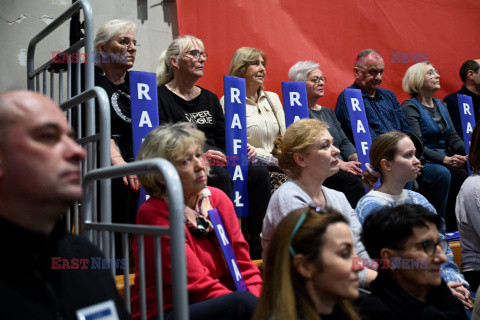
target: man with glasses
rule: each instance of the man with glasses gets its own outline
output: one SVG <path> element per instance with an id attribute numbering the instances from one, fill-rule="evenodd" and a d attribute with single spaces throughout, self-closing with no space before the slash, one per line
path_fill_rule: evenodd
<path id="1" fill-rule="evenodd" d="M 420 205 L 407 204 L 394 207 L 385 207 L 367 217 L 363 226 L 362 240 L 371 258 L 380 261 L 383 268 L 379 268 L 377 277 L 371 284 L 372 295 L 364 300 L 359 307 L 361 315 L 368 319 L 449 319 L 454 320 L 467 318 L 462 306 L 469 309 L 473 306 L 469 292 L 461 283 L 449 281 L 449 275 L 446 269 L 447 256 L 451 254 L 448 243 L 439 232 L 443 222 L 441 218 Z"/>
<path id="2" fill-rule="evenodd" d="M 379 88 L 382 80 L 384 69 L 384 61 L 380 54 L 374 49 L 365 49 L 358 54 L 355 63 L 354 69 L 355 83 L 348 88 L 361 89 L 364 106 L 370 132 L 372 143 L 378 135 L 394 130 L 406 132 L 411 130 L 408 124 L 398 101 L 394 93 L 389 90 Z M 338 98 L 335 110 L 336 115 L 340 122 L 343 130 L 353 143 L 353 138 L 349 115 L 347 108 L 344 92 L 342 91 Z"/>
<path id="3" fill-rule="evenodd" d="M 463 132 L 460 117 L 460 112 L 458 106 L 458 102 L 457 95 L 460 94 L 472 97 L 473 111 L 475 117 L 475 121 L 480 121 L 480 59 L 475 60 L 468 60 L 463 63 L 459 71 L 459 74 L 463 84 L 460 90 L 445 97 L 444 101 L 447 105 L 452 122 L 458 135 L 463 138 Z"/>

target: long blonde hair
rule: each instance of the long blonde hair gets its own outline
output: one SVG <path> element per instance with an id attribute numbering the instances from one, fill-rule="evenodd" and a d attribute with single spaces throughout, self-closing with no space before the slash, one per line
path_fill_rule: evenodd
<path id="1" fill-rule="evenodd" d="M 176 57 L 176 61 L 178 64 L 179 59 L 187 52 L 192 45 L 196 45 L 200 46 L 203 51 L 204 46 L 202 41 L 194 36 L 190 35 L 185 35 L 185 36 L 176 38 L 169 46 L 166 50 L 161 53 L 158 63 L 156 71 L 157 77 L 157 86 L 163 85 L 172 81 L 174 76 L 173 71 L 173 66 L 171 62 L 171 57 Z"/>

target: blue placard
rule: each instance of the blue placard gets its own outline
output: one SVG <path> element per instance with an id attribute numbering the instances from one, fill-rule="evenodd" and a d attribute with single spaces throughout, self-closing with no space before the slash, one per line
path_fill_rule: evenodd
<path id="1" fill-rule="evenodd" d="M 247 142 L 246 119 L 246 92 L 245 79 L 228 76 L 224 76 L 225 127 L 226 143 L 227 169 L 232 177 L 233 183 L 233 201 L 237 215 L 239 218 L 248 217 L 248 183 L 247 179 L 248 175 Z"/>
<path id="2" fill-rule="evenodd" d="M 137 157 L 140 147 L 145 137 L 151 130 L 159 125 L 158 104 L 156 80 L 156 74 L 154 73 L 137 71 L 130 71 L 129 74 L 130 79 L 131 111 L 134 159 Z M 140 205 L 146 200 L 147 196 L 146 192 L 142 188 L 140 192 L 139 205 Z"/>
<path id="3" fill-rule="evenodd" d="M 239 268 L 230 242 L 227 235 L 220 216 L 217 209 L 213 209 L 208 211 L 210 219 L 213 225 L 216 236 L 222 250 L 225 260 L 227 264 L 233 280 L 235 284 L 238 291 L 248 291 L 242 275 Z"/>
<path id="4" fill-rule="evenodd" d="M 306 83 L 303 81 L 289 81 L 287 82 L 282 82 L 283 101 L 284 103 L 285 117 L 286 127 L 299 120 L 305 118 L 309 118 L 308 99 L 307 100 Z"/>
<path id="5" fill-rule="evenodd" d="M 346 88 L 344 90 L 346 102 L 350 120 L 351 126 L 359 161 L 361 165 L 362 170 L 366 171 L 366 163 L 370 163 L 369 152 L 372 143 L 368 123 L 365 112 L 361 89 L 356 89 Z M 380 185 L 380 181 L 377 181 L 373 188 L 378 188 Z"/>
<path id="6" fill-rule="evenodd" d="M 464 95 L 458 94 L 458 104 L 462 126 L 463 136 L 464 142 L 465 144 L 466 154 L 469 154 L 470 145 L 471 141 L 471 136 L 476 122 L 475 121 L 474 110 L 471 96 Z M 469 163 L 468 168 L 470 174 L 472 174 Z"/>

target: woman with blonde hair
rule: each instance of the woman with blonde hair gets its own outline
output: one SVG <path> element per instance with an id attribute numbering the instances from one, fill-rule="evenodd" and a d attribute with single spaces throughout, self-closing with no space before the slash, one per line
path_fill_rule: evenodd
<path id="1" fill-rule="evenodd" d="M 310 118 L 314 118 L 326 122 L 329 126 L 329 131 L 333 138 L 335 147 L 340 150 L 339 159 L 339 166 L 340 170 L 335 174 L 325 180 L 324 185 L 330 188 L 344 193 L 352 207 L 355 207 L 359 200 L 365 193 L 365 189 L 361 180 L 362 172 L 356 150 L 345 134 L 333 110 L 317 103 L 319 99 L 323 97 L 327 79 L 324 74 L 320 69 L 320 65 L 312 61 L 299 61 L 289 69 L 288 76 L 290 81 L 304 81 L 306 85 L 308 105 Z"/>
<path id="2" fill-rule="evenodd" d="M 333 139 L 328 130 L 328 125 L 316 119 L 301 119 L 288 127 L 283 137 L 278 137 L 275 141 L 276 148 L 274 154 L 278 156 L 279 166 L 291 178 L 284 183 L 273 193 L 264 219 L 261 237 L 263 250 L 266 252 L 275 229 L 282 219 L 291 211 L 303 207 L 308 204 L 312 204 L 316 206 L 327 206 L 337 210 L 344 215 L 349 222 L 353 235 L 356 253 L 363 259 L 369 258 L 360 239 L 361 226 L 355 213 L 343 193 L 328 188 L 322 185 L 325 179 L 339 171 L 339 163 L 338 158 L 339 150 L 333 146 Z M 367 286 L 376 275 L 375 271 L 365 269 L 359 272 L 360 287 Z"/>
<path id="3" fill-rule="evenodd" d="M 195 123 L 199 129 L 206 134 L 206 140 L 204 151 L 206 158 L 211 166 L 211 175 L 209 179 L 209 185 L 223 190 L 227 195 L 232 196 L 233 183 L 229 173 L 226 169 L 227 161 L 225 154 L 225 118 L 217 96 L 213 93 L 197 85 L 196 82 L 203 76 L 205 63 L 208 57 L 201 40 L 191 35 L 187 35 L 175 39 L 161 55 L 159 60 L 157 72 L 158 102 L 160 122 L 188 122 Z M 261 230 L 261 224 L 271 195 L 269 174 L 267 168 L 260 166 L 249 166 L 248 171 L 249 216 L 247 220 L 250 250 L 253 259 L 259 259 L 261 255 L 261 248 L 259 234 Z M 249 161 L 253 161 L 256 154 L 256 149 L 250 146 L 248 150 Z"/>
<path id="4" fill-rule="evenodd" d="M 259 270 L 249 257 L 248 246 L 241 232 L 232 202 L 225 193 L 216 188 L 206 186 L 208 169 L 202 158 L 202 150 L 206 135 L 190 123 L 164 124 L 152 130 L 145 139 L 139 151 L 138 160 L 150 159 L 159 157 L 169 160 L 175 166 L 182 185 L 184 199 L 185 247 L 187 266 L 187 284 L 190 319 L 247 319 L 252 317 L 261 288 L 262 282 Z M 154 243 L 153 237 L 145 237 L 145 256 L 147 319 L 157 318 L 158 312 L 165 312 L 165 318 L 169 319 L 172 303 L 171 263 L 169 238 L 162 239 L 161 246 L 163 296 L 164 302 L 164 310 L 157 310 Z M 138 209 L 137 224 L 164 226 L 169 224 L 168 198 L 162 177 L 157 173 L 139 175 L 140 182 L 151 197 Z M 224 235 L 228 240 L 234 255 L 236 268 L 240 273 L 245 285 L 246 291 L 236 289 L 235 280 L 238 280 L 238 274 L 232 274 L 229 270 L 230 261 L 226 262 L 227 258 L 222 251 L 219 240 L 216 236 L 210 209 L 217 209 L 219 217 L 223 224 Z M 140 292 L 138 286 L 134 286 L 132 296 L 132 316 L 136 319 L 140 317 Z M 135 238 L 133 247 L 135 260 L 138 260 L 138 249 Z M 138 283 L 139 269 L 136 263 L 135 274 Z"/>
<path id="5" fill-rule="evenodd" d="M 305 319 L 312 320 L 325 318 L 332 319 L 360 319 L 353 308 L 349 301 L 358 297 L 358 272 L 364 268 L 361 261 L 354 251 L 354 246 L 347 219 L 336 210 L 328 208 L 324 209 L 308 206 L 296 210 L 288 214 L 277 227 L 273 235 L 271 243 L 268 249 L 266 262 L 264 266 L 264 283 L 260 299 L 254 316 L 254 320 L 278 319 L 276 320 Z"/>
<path id="6" fill-rule="evenodd" d="M 368 216 L 385 207 L 394 207 L 404 204 L 420 205 L 430 212 L 436 214 L 436 210 L 424 196 L 411 190 L 404 189 L 405 184 L 418 176 L 420 169 L 420 158 L 423 150 L 422 143 L 413 133 L 405 133 L 397 131 L 393 131 L 377 136 L 370 149 L 370 157 L 371 163 L 366 165 L 368 170 L 364 173 L 363 181 L 372 187 L 380 178 L 381 184 L 377 190 L 372 190 L 360 199 L 355 211 L 362 224 Z M 453 261 L 453 254 L 450 248 L 446 248 L 446 254 L 449 260 L 442 265 L 441 272 L 442 277 L 451 289 L 454 295 L 464 302 L 466 306 L 470 306 L 468 301 L 462 293 L 469 292 L 462 284 L 468 285 L 464 278 L 459 272 L 458 268 Z M 443 238 L 445 238 L 445 226 L 443 223 L 439 230 Z"/>
<path id="7" fill-rule="evenodd" d="M 440 195 L 444 200 L 446 212 L 439 212 L 445 220 L 448 231 L 456 231 L 457 227 L 454 213 L 456 197 L 462 184 L 468 176 L 466 165 L 465 146 L 455 129 L 450 118 L 446 104 L 440 100 L 433 97 L 436 91 L 440 90 L 440 74 L 430 62 L 421 62 L 409 67 L 405 74 L 402 83 L 404 91 L 412 97 L 402 103 L 402 107 L 412 131 L 423 141 L 425 147 L 423 155 L 429 167 L 433 165 L 437 168 L 437 174 L 449 175 L 451 179 L 447 193 Z M 429 178 L 421 176 L 419 184 L 424 180 Z"/>
<path id="8" fill-rule="evenodd" d="M 279 97 L 275 92 L 264 91 L 264 82 L 266 74 L 266 70 L 267 58 L 264 52 L 258 49 L 249 47 L 242 47 L 237 49 L 232 57 L 227 75 L 236 77 L 245 78 L 246 88 L 246 107 L 247 129 L 247 139 L 249 144 L 256 148 L 256 159 L 267 165 L 277 165 L 277 160 L 272 155 L 272 151 L 274 147 L 274 139 L 278 136 L 284 135 L 285 129 L 285 120 L 284 111 Z M 224 109 L 224 96 L 219 100 Z"/>

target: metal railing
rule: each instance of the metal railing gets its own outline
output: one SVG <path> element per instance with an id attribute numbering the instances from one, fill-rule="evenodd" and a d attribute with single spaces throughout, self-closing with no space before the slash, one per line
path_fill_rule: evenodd
<path id="1" fill-rule="evenodd" d="M 135 285 L 139 285 L 141 319 L 147 319 L 146 306 L 145 252 L 144 247 L 144 235 L 154 236 L 154 246 L 157 302 L 157 319 L 163 319 L 162 266 L 160 250 L 161 246 L 161 236 L 170 236 L 171 251 L 173 319 L 188 319 L 188 306 L 184 234 L 183 199 L 183 191 L 177 171 L 171 163 L 164 159 L 153 159 L 134 162 L 123 165 L 93 170 L 86 175 L 83 182 L 84 196 L 82 203 L 82 210 L 84 217 L 82 228 L 82 233 L 86 235 L 89 240 L 100 247 L 105 256 L 115 261 L 114 236 L 115 232 L 122 234 L 122 243 L 123 255 L 127 265 L 124 269 L 125 293 L 125 300 L 127 308 L 130 312 L 130 299 L 128 234 L 137 235 L 138 253 L 137 265 L 139 272 L 139 280 Z M 142 174 L 156 172 L 162 175 L 167 191 L 169 207 L 169 227 L 104 223 L 92 221 L 95 193 L 92 187 L 92 181 L 121 177 L 133 174 Z M 115 273 L 115 264 L 112 264 L 112 272 Z"/>

